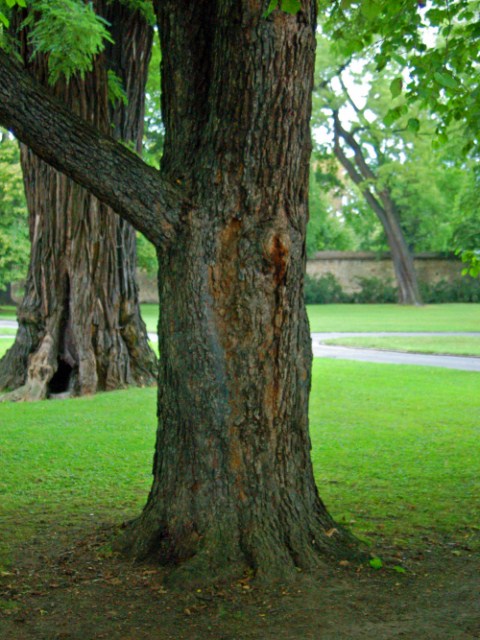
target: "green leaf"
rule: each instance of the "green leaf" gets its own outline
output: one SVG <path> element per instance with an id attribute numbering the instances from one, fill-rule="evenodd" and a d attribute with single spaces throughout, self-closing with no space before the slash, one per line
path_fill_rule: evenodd
<path id="1" fill-rule="evenodd" d="M 390 109 L 386 114 L 383 119 L 385 126 L 389 127 L 395 123 L 397 121 L 401 114 L 399 113 L 398 109 Z"/>
<path id="2" fill-rule="evenodd" d="M 398 573 L 406 573 L 406 569 L 403 567 L 398 565 L 394 565 L 396 566 L 393 566 L 393 570 L 397 572 Z"/>
<path id="3" fill-rule="evenodd" d="M 128 104 L 128 98 L 124 88 L 122 82 L 121 78 L 112 70 L 108 70 L 108 96 L 111 103 L 114 104 L 118 101 L 122 102 L 125 106 Z"/>
<path id="4" fill-rule="evenodd" d="M 23 8 L 26 8 L 27 6 L 26 1 L 24 0 L 17 0 L 17 5 Z"/>
<path id="5" fill-rule="evenodd" d="M 383 563 L 381 559 L 378 557 L 374 557 L 370 559 L 369 563 L 370 565 L 373 569 L 378 570 L 382 568 L 383 567 Z"/>
<path id="6" fill-rule="evenodd" d="M 16 0 L 6 0 L 6 3 L 9 8 L 13 8 L 17 3 Z"/>
<path id="7" fill-rule="evenodd" d="M 420 121 L 416 118 L 409 118 L 408 122 L 407 127 L 408 130 L 413 133 L 417 133 L 419 131 L 420 125 Z"/>
<path id="8" fill-rule="evenodd" d="M 281 3 L 281 10 L 291 15 L 296 15 L 301 9 L 301 4 L 300 0 L 282 0 Z"/>
<path id="9" fill-rule="evenodd" d="M 408 63 L 407 59 L 395 53 L 392 53 L 391 57 L 392 59 L 393 60 L 402 66 L 406 66 Z"/>
<path id="10" fill-rule="evenodd" d="M 8 28 L 10 23 L 9 22 L 8 18 L 1 12 L 0 13 L 0 22 L 6 27 L 4 28 Z"/>
<path id="11" fill-rule="evenodd" d="M 361 4 L 361 11 L 363 15 L 367 20 L 371 21 L 375 19 L 381 12 L 382 8 L 381 4 L 375 0 L 364 0 Z"/>
<path id="12" fill-rule="evenodd" d="M 439 84 L 444 87 L 453 89 L 457 89 L 459 86 L 459 82 L 450 74 L 444 71 L 444 72 L 434 72 L 434 78 L 437 82 Z"/>
<path id="13" fill-rule="evenodd" d="M 403 81 L 401 77 L 396 77 L 390 84 L 390 91 L 393 98 L 395 98 L 399 96 L 402 92 L 403 85 Z"/>
<path id="14" fill-rule="evenodd" d="M 263 15 L 263 19 L 269 16 L 272 12 L 278 8 L 279 0 L 270 0 L 270 2 L 266 10 Z"/>

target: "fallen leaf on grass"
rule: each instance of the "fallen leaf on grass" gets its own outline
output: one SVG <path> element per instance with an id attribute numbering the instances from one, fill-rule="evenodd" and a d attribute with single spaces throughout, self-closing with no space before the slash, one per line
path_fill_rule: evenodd
<path id="1" fill-rule="evenodd" d="M 398 573 L 406 573 L 406 569 L 403 567 L 398 565 L 394 565 L 396 566 L 393 566 L 393 570 L 397 572 Z"/>
<path id="2" fill-rule="evenodd" d="M 378 570 L 382 568 L 383 567 L 383 563 L 381 559 L 378 557 L 374 557 L 370 559 L 369 563 L 372 568 Z"/>

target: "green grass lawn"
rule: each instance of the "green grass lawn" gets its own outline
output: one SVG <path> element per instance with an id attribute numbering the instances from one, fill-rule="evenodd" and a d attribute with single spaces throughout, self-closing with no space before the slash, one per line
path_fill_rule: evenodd
<path id="1" fill-rule="evenodd" d="M 149 332 L 157 332 L 158 319 L 159 313 L 159 309 L 158 305 L 150 304 L 141 304 L 141 311 L 142 317 L 146 325 Z"/>
<path id="2" fill-rule="evenodd" d="M 480 331 L 480 304 L 460 304 L 449 304 L 427 305 L 421 307 L 413 307 L 390 304 L 378 305 L 359 305 L 349 304 L 311 305 L 307 307 L 312 332 L 345 331 L 366 332 L 387 331 Z"/>
<path id="3" fill-rule="evenodd" d="M 413 307 L 390 304 L 361 305 L 349 304 L 307 305 L 307 308 L 312 332 L 345 331 L 357 331 L 361 332 L 382 331 L 480 331 L 480 304 L 460 304 L 451 304 L 427 305 L 421 307 Z M 158 305 L 141 305 L 142 315 L 149 331 L 156 331 L 158 312 Z"/>
<path id="4" fill-rule="evenodd" d="M 373 539 L 381 532 L 396 542 L 415 543 L 421 538 L 437 539 L 447 534 L 458 541 L 474 538 L 479 547 L 480 485 L 480 458 L 478 454 L 478 439 L 480 431 L 480 376 L 476 373 L 439 369 L 316 359 L 314 363 L 314 379 L 310 413 L 314 468 L 320 493 L 336 518 L 350 524 L 360 536 Z"/>
<path id="5" fill-rule="evenodd" d="M 422 307 L 413 307 L 390 304 L 376 305 L 335 304 L 325 305 L 311 305 L 307 307 L 312 332 L 333 331 L 357 331 L 361 332 L 380 331 L 480 331 L 480 304 L 450 304 L 426 305 Z M 150 332 L 155 332 L 157 328 L 158 316 L 158 305 L 145 304 L 141 306 L 142 315 Z M 0 312 L 0 319 L 15 319 L 15 309 L 11 307 L 1 307 Z"/>
<path id="6" fill-rule="evenodd" d="M 315 360 L 311 406 L 311 426 L 314 467 L 320 493 L 335 517 L 351 526 L 356 534 L 375 542 L 385 535 L 397 544 L 421 544 L 424 537 L 435 540 L 445 535 L 471 545 L 471 536 L 478 536 L 480 476 L 480 462 L 477 452 L 480 419 L 478 374 L 458 371 L 324 360 Z M 0 404 L 0 508 L 1 514 L 0 561 L 7 562 L 14 544 L 49 531 L 51 526 L 76 527 L 90 521 L 121 521 L 139 512 L 150 487 L 155 428 L 156 391 L 152 388 L 114 392 L 80 399 L 36 403 Z"/>
<path id="7" fill-rule="evenodd" d="M 8 327 L 0 327 L 0 335 L 5 336 L 10 336 L 14 337 L 16 335 L 17 329 Z"/>
<path id="8" fill-rule="evenodd" d="M 0 319 L 3 320 L 15 320 L 16 318 L 16 307 L 12 306 L 0 306 Z"/>
<path id="9" fill-rule="evenodd" d="M 13 343 L 13 339 L 9 339 L 8 338 L 4 339 L 0 339 L 0 359 L 10 347 Z"/>
<path id="10" fill-rule="evenodd" d="M 350 337 L 326 340 L 325 344 L 348 346 L 418 353 L 460 355 L 480 356 L 480 337 L 453 336 L 445 337 L 438 336 L 432 337 L 412 337 Z"/>

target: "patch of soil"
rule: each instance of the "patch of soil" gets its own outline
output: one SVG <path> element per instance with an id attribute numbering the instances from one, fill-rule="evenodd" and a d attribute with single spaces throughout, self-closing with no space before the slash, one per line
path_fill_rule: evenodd
<path id="1" fill-rule="evenodd" d="M 19 549 L 12 567 L 0 576 L 0 637 L 11 640 L 361 640 L 391 640 L 472 640 L 480 638 L 480 558 L 468 549 L 446 544 L 419 550 L 412 550 L 400 557 L 394 549 L 384 549 L 384 567 L 379 570 L 345 563 L 329 566 L 319 575 L 307 577 L 300 574 L 296 583 L 267 589 L 261 587 L 248 577 L 231 584 L 175 592 L 165 586 L 165 571 L 157 566 L 133 564 L 109 551 L 112 528 L 104 528 L 87 531 L 47 531 L 45 536 Z M 399 565 L 407 570 L 399 573 Z"/>

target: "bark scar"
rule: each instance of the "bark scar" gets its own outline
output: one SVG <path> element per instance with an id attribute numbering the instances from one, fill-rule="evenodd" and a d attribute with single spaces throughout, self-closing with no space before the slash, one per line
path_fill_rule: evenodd
<path id="1" fill-rule="evenodd" d="M 290 260 L 290 248 L 291 242 L 289 236 L 285 233 L 274 232 L 268 236 L 263 249 L 265 258 L 271 266 L 275 284 L 279 285 L 284 278 L 288 268 Z"/>

